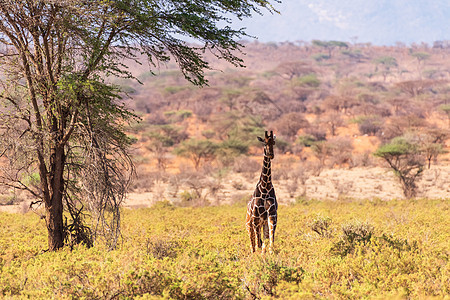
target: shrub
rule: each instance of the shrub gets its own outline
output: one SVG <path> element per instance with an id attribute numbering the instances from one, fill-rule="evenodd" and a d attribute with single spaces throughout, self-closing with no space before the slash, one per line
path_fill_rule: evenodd
<path id="1" fill-rule="evenodd" d="M 362 244 L 364 245 L 370 242 L 374 232 L 374 227 L 367 223 L 355 222 L 342 226 L 343 235 L 340 240 L 336 243 L 335 243 L 331 249 L 331 251 L 334 255 L 345 256 L 353 252 L 353 251 L 358 244 Z"/>
<path id="2" fill-rule="evenodd" d="M 250 158 L 246 156 L 242 156 L 238 158 L 234 161 L 233 168 L 233 172 L 239 173 L 243 173 L 247 174 L 252 175 L 256 172 L 258 172 L 261 168 L 261 164 Z"/>
<path id="3" fill-rule="evenodd" d="M 330 56 L 326 54 L 320 53 L 312 55 L 312 57 L 315 61 L 319 62 L 323 62 L 322 61 L 330 59 Z"/>
<path id="4" fill-rule="evenodd" d="M 246 274 L 244 274 L 244 284 L 247 291 L 249 292 L 253 299 L 260 299 L 265 296 L 276 297 L 276 287 L 281 282 L 285 282 L 300 283 L 305 272 L 301 267 L 291 267 L 287 265 L 280 259 L 269 257 L 265 257 L 259 258 L 251 260 Z"/>
<path id="5" fill-rule="evenodd" d="M 301 145 L 305 147 L 310 147 L 317 141 L 316 137 L 312 135 L 307 134 L 305 135 L 301 135 L 298 137 L 296 142 Z"/>
<path id="6" fill-rule="evenodd" d="M 176 257 L 177 255 L 177 250 L 180 246 L 179 242 L 171 240 L 166 240 L 158 238 L 154 240 L 155 241 L 148 239 L 147 242 L 147 253 L 151 254 L 154 257 L 158 259 L 163 259 L 167 257 L 172 259 Z"/>
<path id="7" fill-rule="evenodd" d="M 315 219 L 311 221 L 308 225 L 311 229 L 313 231 L 320 235 L 322 237 L 330 237 L 331 235 L 330 227 L 332 223 L 332 222 L 331 218 L 322 216 L 321 215 L 317 215 Z"/>
<path id="8" fill-rule="evenodd" d="M 357 122 L 359 131 L 362 135 L 365 135 L 374 136 L 378 134 L 382 128 L 382 122 L 379 118 L 373 117 L 365 117 L 367 118 L 362 118 Z"/>

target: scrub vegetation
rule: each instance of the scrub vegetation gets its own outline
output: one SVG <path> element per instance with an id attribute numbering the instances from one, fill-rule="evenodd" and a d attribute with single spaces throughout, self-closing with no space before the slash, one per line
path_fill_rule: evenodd
<path id="1" fill-rule="evenodd" d="M 419 199 L 415 200 L 369 201 L 304 201 L 279 207 L 279 222 L 274 255 L 251 254 L 249 241 L 244 226 L 245 208 L 243 204 L 209 207 L 178 207 L 166 202 L 160 202 L 150 208 L 123 211 L 122 239 L 116 250 L 106 251 L 106 245 L 98 244 L 90 249 L 80 244 L 71 249 L 67 247 L 55 252 L 42 252 L 46 245 L 46 234 L 43 221 L 34 214 L 0 214 L 0 296 L 9 298 L 30 297 L 36 299 L 60 298 L 121 299 L 132 297 L 147 299 L 167 298 L 180 299 L 257 299 L 276 297 L 287 299 L 316 298 L 320 299 L 341 298 L 444 298 L 450 293 L 449 234 L 450 221 L 447 217 L 450 205 L 446 200 Z"/>

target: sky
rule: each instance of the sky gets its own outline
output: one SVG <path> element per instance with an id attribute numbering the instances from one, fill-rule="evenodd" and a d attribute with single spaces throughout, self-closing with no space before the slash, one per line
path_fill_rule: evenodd
<path id="1" fill-rule="evenodd" d="M 325 40 L 337 40 L 351 42 L 371 43 L 377 45 L 394 45 L 397 41 L 407 44 L 424 42 L 431 45 L 436 40 L 450 40 L 450 0 L 281 0 L 283 3 L 274 3 L 274 7 L 279 10 L 280 14 L 265 12 L 263 16 L 255 14 L 253 18 L 236 22 L 235 25 L 247 28 L 247 33 L 257 37 L 260 42 L 309 41 L 314 39 Z"/>

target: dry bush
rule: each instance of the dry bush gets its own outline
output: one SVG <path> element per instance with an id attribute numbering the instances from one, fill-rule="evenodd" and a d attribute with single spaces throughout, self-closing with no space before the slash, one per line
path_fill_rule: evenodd
<path id="1" fill-rule="evenodd" d="M 243 182 L 239 181 L 233 181 L 232 183 L 232 187 L 237 190 L 244 190 L 246 189 L 246 185 Z"/>
<path id="2" fill-rule="evenodd" d="M 158 112 L 154 113 L 152 113 L 147 116 L 144 120 L 145 123 L 151 125 L 164 125 L 168 124 L 168 120 L 167 119 L 162 113 Z"/>
<path id="3" fill-rule="evenodd" d="M 305 134 L 310 135 L 314 137 L 316 141 L 322 141 L 326 140 L 326 130 L 319 125 L 320 124 L 315 124 L 315 125 L 305 130 Z"/>
<path id="4" fill-rule="evenodd" d="M 345 166 L 352 167 L 353 165 L 353 158 L 352 153 L 353 147 L 351 139 L 347 137 L 335 137 L 327 141 L 330 148 L 330 166 L 333 167 L 336 165 L 341 167 Z"/>
<path id="5" fill-rule="evenodd" d="M 208 206 L 212 204 L 217 204 L 220 202 L 218 196 L 223 187 L 222 181 L 221 177 L 212 178 L 207 176 L 202 172 L 190 172 L 192 173 L 187 173 L 177 179 L 178 182 L 182 181 L 184 186 L 188 187 L 188 190 L 179 193 L 181 200 L 177 205 L 184 206 L 197 207 Z M 178 185 L 177 189 L 178 191 L 179 187 Z"/>
<path id="6" fill-rule="evenodd" d="M 329 129 L 329 131 L 332 136 L 336 136 L 337 132 L 337 128 L 342 127 L 345 125 L 345 121 L 341 118 L 341 114 L 340 113 L 332 112 L 331 114 L 327 114 L 324 118 L 323 120 L 325 127 Z"/>
<path id="7" fill-rule="evenodd" d="M 304 114 L 296 112 L 293 112 L 282 115 L 274 124 L 275 128 L 278 133 L 290 139 L 294 138 L 299 130 L 302 128 L 306 128 L 309 126 L 309 122 L 305 119 Z"/>
<path id="8" fill-rule="evenodd" d="M 355 154 L 353 155 L 353 159 L 352 159 L 354 168 L 355 167 L 366 167 L 373 166 L 375 163 L 372 155 L 370 151 L 364 151 L 366 152 Z"/>
<path id="9" fill-rule="evenodd" d="M 4 194 L 0 195 L 0 205 L 13 205 L 15 200 L 15 199 L 14 195 L 7 194 Z"/>
<path id="10" fill-rule="evenodd" d="M 337 179 L 331 179 L 331 183 L 332 182 L 334 187 L 338 194 L 338 199 L 342 200 L 346 198 L 348 194 L 353 188 L 353 181 L 347 181 L 341 182 L 341 180 Z"/>
<path id="11" fill-rule="evenodd" d="M 245 207 L 250 200 L 251 198 L 251 193 L 245 192 L 235 192 L 231 194 L 230 199 L 230 204 L 233 205 L 241 206 Z"/>
<path id="12" fill-rule="evenodd" d="M 332 221 L 330 217 L 326 217 L 319 214 L 316 217 L 308 223 L 308 227 L 313 231 L 317 233 L 319 236 L 324 237 L 331 237 L 332 233 L 331 228 Z"/>
<path id="13" fill-rule="evenodd" d="M 374 136 L 378 134 L 382 128 L 383 120 L 377 117 L 366 117 L 368 118 L 363 118 L 359 120 L 358 125 L 358 127 L 360 134 L 365 135 Z"/>
<path id="14" fill-rule="evenodd" d="M 138 165 L 136 168 L 136 178 L 132 182 L 129 189 L 132 192 L 150 192 L 154 186 L 155 181 L 163 181 L 163 182 L 167 181 L 167 174 L 163 172 L 155 171 L 149 171 L 142 165 Z"/>
<path id="15" fill-rule="evenodd" d="M 254 174 L 260 170 L 261 168 L 261 164 L 245 156 L 240 156 L 242 157 L 237 158 L 234 163 L 233 166 L 233 171 L 241 174 L 248 178 L 248 177 L 253 178 Z"/>
<path id="16" fill-rule="evenodd" d="M 176 241 L 158 238 L 159 239 L 153 240 L 147 239 L 147 242 L 146 247 L 147 253 L 151 254 L 154 258 L 159 259 L 169 258 L 173 259 L 177 257 L 177 251 L 180 247 L 180 243 Z"/>
<path id="17" fill-rule="evenodd" d="M 353 252 L 357 245 L 361 244 L 365 245 L 371 242 L 371 239 L 374 234 L 374 226 L 370 224 L 361 222 L 360 221 L 356 221 L 342 226 L 343 235 L 339 241 L 335 243 L 331 249 L 331 253 L 339 256 L 343 257 Z"/>

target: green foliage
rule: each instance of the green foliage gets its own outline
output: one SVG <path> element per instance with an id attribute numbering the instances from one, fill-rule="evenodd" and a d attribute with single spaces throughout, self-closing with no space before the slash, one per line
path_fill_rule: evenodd
<path id="1" fill-rule="evenodd" d="M 292 84 L 295 86 L 308 87 L 312 88 L 316 88 L 320 86 L 320 81 L 317 77 L 316 74 L 310 74 L 297 78 L 293 79 Z"/>
<path id="2" fill-rule="evenodd" d="M 32 186 L 35 185 L 35 186 L 39 184 L 40 182 L 40 177 L 39 173 L 35 172 L 31 174 L 30 174 L 23 179 L 22 182 L 26 185 Z"/>
<path id="3" fill-rule="evenodd" d="M 163 92 L 166 96 L 169 95 L 173 95 L 185 90 L 190 90 L 191 88 L 191 86 L 182 86 L 176 85 L 178 86 L 168 86 L 164 87 Z"/>
<path id="4" fill-rule="evenodd" d="M 165 147 L 169 147 L 179 143 L 187 138 L 186 134 L 183 127 L 179 126 L 169 125 L 161 125 L 157 126 L 153 126 L 147 131 L 142 135 L 149 138 L 154 142 L 159 142 Z"/>
<path id="5" fill-rule="evenodd" d="M 301 267 L 287 266 L 283 260 L 271 257 L 257 257 L 257 258 L 249 262 L 243 281 L 246 289 L 253 298 L 259 298 L 262 296 L 276 296 L 276 288 L 280 282 L 283 282 L 297 284 L 301 282 L 304 271 Z"/>
<path id="6" fill-rule="evenodd" d="M 181 199 L 182 204 L 185 204 L 193 200 L 198 198 L 200 196 L 194 192 L 184 191 L 179 194 L 179 195 Z"/>
<path id="7" fill-rule="evenodd" d="M 313 39 L 312 44 L 319 47 L 329 48 L 336 47 L 344 48 L 348 48 L 348 46 L 345 42 L 337 41 L 328 41 L 314 40 Z"/>
<path id="8" fill-rule="evenodd" d="M 174 149 L 174 153 L 177 155 L 188 158 L 192 160 L 196 169 L 198 169 L 202 161 L 208 160 L 213 158 L 216 156 L 216 152 L 219 146 L 215 143 L 209 140 L 201 140 L 192 138 L 188 140 L 181 143 L 181 145 Z"/>
<path id="9" fill-rule="evenodd" d="M 388 56 L 381 56 L 383 57 L 379 57 L 374 60 L 374 63 L 382 65 L 387 68 L 389 69 L 389 68 L 398 66 L 397 61 L 394 57 Z"/>
<path id="10" fill-rule="evenodd" d="M 449 115 L 450 118 L 450 104 L 443 104 L 439 107 L 440 109 L 441 110 Z"/>
<path id="11" fill-rule="evenodd" d="M 212 125 L 216 133 L 217 137 L 223 140 L 238 140 L 244 143 L 248 143 L 249 146 L 255 145 L 259 145 L 257 138 L 264 130 L 265 127 L 262 120 L 260 116 L 254 116 L 235 111 L 223 114 L 218 115 L 212 121 Z"/>
<path id="12" fill-rule="evenodd" d="M 239 156 L 243 154 L 247 154 L 248 150 L 249 143 L 241 140 L 235 139 L 227 139 L 218 145 L 217 152 L 216 151 L 219 161 L 220 161 L 225 165 L 229 165 L 234 162 L 234 159 Z"/>
<path id="13" fill-rule="evenodd" d="M 300 135 L 297 139 L 297 143 L 306 147 L 311 147 L 316 141 L 317 143 L 317 138 L 311 135 L 305 134 L 307 135 Z"/>
<path id="14" fill-rule="evenodd" d="M 192 111 L 188 110 L 179 110 L 175 111 L 170 111 L 164 112 L 164 114 L 167 118 L 173 122 L 180 122 L 192 116 Z"/>
<path id="15" fill-rule="evenodd" d="M 351 50 L 343 50 L 342 49 L 341 54 L 346 56 L 352 59 L 360 60 L 365 57 L 364 56 L 361 51 L 362 50 L 357 49 L 353 51 Z"/>
<path id="16" fill-rule="evenodd" d="M 314 60 L 318 62 L 322 62 L 322 61 L 330 59 L 330 56 L 326 54 L 320 53 L 316 54 L 315 54 L 311 56 Z"/>
<path id="17" fill-rule="evenodd" d="M 423 52 L 413 52 L 410 54 L 413 58 L 414 56 L 419 62 L 423 61 L 427 59 L 431 56 L 429 53 Z"/>
<path id="18" fill-rule="evenodd" d="M 403 137 L 398 137 L 393 139 L 390 143 L 380 146 L 374 154 L 374 156 L 380 157 L 382 158 L 397 157 L 410 154 L 414 154 L 418 152 L 418 148 L 417 145 L 411 143 Z"/>
<path id="19" fill-rule="evenodd" d="M 348 46 L 345 42 L 337 41 L 333 41 L 335 40 L 329 41 L 313 40 L 312 43 L 314 46 L 321 47 L 328 50 L 328 57 L 331 58 L 332 50 L 337 47 L 340 48 L 348 48 Z"/>
<path id="20" fill-rule="evenodd" d="M 55 252 L 42 252 L 47 248 L 45 222 L 35 214 L 30 213 L 25 215 L 0 213 L 0 298 L 66 299 L 77 298 L 113 298 L 126 299 L 130 298 L 219 299 L 273 298 L 292 299 L 321 297 L 329 299 L 387 298 L 397 296 L 417 299 L 433 297 L 443 298 L 450 293 L 448 282 L 449 274 L 450 221 L 445 212 L 450 210 L 449 199 L 435 200 L 420 199 L 412 201 L 359 201 L 355 202 L 313 201 L 280 207 L 274 255 L 251 254 L 248 237 L 244 225 L 245 209 L 244 205 L 195 208 L 189 207 L 175 207 L 167 201 L 162 201 L 150 208 L 132 210 L 126 209 L 123 213 L 122 241 L 115 250 L 110 251 L 101 243 L 92 248 L 77 245 L 71 250 L 67 247 Z M 321 236 L 311 232 L 312 225 L 326 228 Z M 334 230 L 342 230 L 342 236 L 334 236 Z M 356 222 L 352 220 L 370 220 L 370 224 L 366 222 Z"/>

